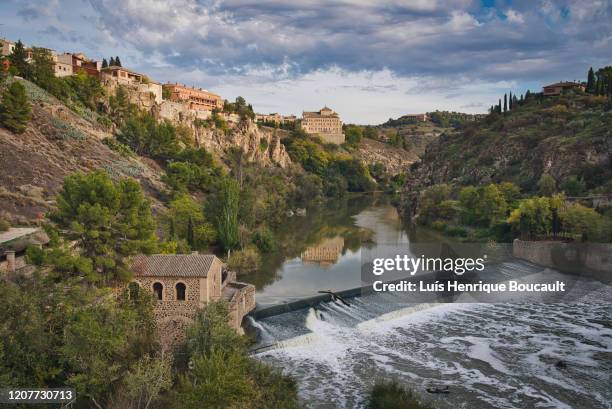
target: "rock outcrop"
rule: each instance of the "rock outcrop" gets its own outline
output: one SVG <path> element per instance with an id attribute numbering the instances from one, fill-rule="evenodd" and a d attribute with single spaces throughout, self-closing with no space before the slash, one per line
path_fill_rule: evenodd
<path id="1" fill-rule="evenodd" d="M 223 158 L 231 148 L 241 148 L 247 160 L 267 167 L 276 166 L 283 168 L 288 168 L 291 164 L 291 160 L 280 140 L 282 131 L 264 127 L 259 127 L 251 121 L 242 121 L 232 125 L 230 129 L 226 132 L 219 129 L 211 128 L 195 128 L 195 135 L 196 143 Z"/>

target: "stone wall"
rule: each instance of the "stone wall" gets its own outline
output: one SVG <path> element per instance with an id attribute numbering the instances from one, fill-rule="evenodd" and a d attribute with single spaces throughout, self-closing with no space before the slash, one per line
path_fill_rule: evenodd
<path id="1" fill-rule="evenodd" d="M 533 263 L 552 268 L 560 271 L 578 275 L 587 275 L 608 280 L 612 279 L 612 244 L 606 243 L 567 243 L 547 241 L 524 241 L 515 239 L 513 246 L 513 255 L 518 258 L 524 259 Z"/>

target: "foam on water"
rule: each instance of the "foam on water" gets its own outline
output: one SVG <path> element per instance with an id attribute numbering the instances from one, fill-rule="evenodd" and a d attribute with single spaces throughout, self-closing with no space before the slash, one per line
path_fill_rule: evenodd
<path id="1" fill-rule="evenodd" d="M 326 303 L 317 308 L 270 318 L 258 323 L 277 343 L 274 349 L 256 354 L 259 359 L 281 367 L 299 381 L 301 396 L 310 407 L 360 408 L 365 406 L 368 390 L 378 378 L 394 378 L 423 393 L 441 408 L 461 407 L 460 402 L 467 408 L 611 408 L 612 394 L 608 385 L 612 362 L 612 327 L 601 323 L 612 315 L 612 292 L 608 286 L 595 291 L 601 303 L 584 302 L 547 304 L 467 304 L 395 305 L 371 295 L 352 300 L 350 308 L 339 302 Z M 428 395 L 423 391 L 430 383 L 450 385 L 451 395 Z M 567 368 L 561 369 L 554 366 L 560 359 L 567 363 Z M 522 263 L 503 267 L 509 269 L 522 269 Z M 584 294 L 593 299 L 593 290 Z"/>

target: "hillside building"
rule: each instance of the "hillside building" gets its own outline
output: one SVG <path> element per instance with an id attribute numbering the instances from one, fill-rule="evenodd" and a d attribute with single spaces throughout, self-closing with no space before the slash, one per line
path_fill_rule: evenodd
<path id="1" fill-rule="evenodd" d="M 164 89 L 166 89 L 170 96 L 169 100 L 188 104 L 189 109 L 197 111 L 211 111 L 215 109 L 219 110 L 223 109 L 224 102 L 220 96 L 202 88 L 198 88 L 188 87 L 182 84 L 174 83 L 168 83 L 163 85 Z"/>
<path id="2" fill-rule="evenodd" d="M 408 120 L 412 120 L 416 122 L 426 122 L 429 118 L 427 114 L 425 113 L 422 113 L 418 114 L 407 114 L 402 116 L 401 118 L 404 119 Z"/>
<path id="3" fill-rule="evenodd" d="M 0 44 L 1 48 L 0 50 L 1 56 L 6 56 L 10 55 L 15 47 L 15 43 L 6 39 L 2 38 L 1 40 L 0 38 Z"/>
<path id="4" fill-rule="evenodd" d="M 272 122 L 280 124 L 289 123 L 295 123 L 297 119 L 295 115 L 289 115 L 285 116 L 278 113 L 271 113 L 269 114 L 256 114 L 256 121 L 267 122 Z"/>
<path id="5" fill-rule="evenodd" d="M 324 107 L 320 111 L 312 112 L 303 112 L 301 127 L 306 133 L 320 136 L 324 143 L 341 144 L 345 142 L 345 136 L 342 130 L 342 122 L 338 114 L 328 107 Z"/>
<path id="6" fill-rule="evenodd" d="M 116 86 L 124 86 L 133 91 L 130 95 L 131 102 L 136 104 L 142 108 L 148 108 L 146 101 L 149 95 L 153 96 L 155 104 L 161 104 L 163 99 L 162 85 L 158 82 L 152 81 L 145 75 L 135 72 L 124 67 L 116 66 L 111 66 L 101 69 L 101 78 L 104 85 L 111 88 L 111 92 L 115 92 Z"/>
<path id="7" fill-rule="evenodd" d="M 211 301 L 226 300 L 230 310 L 230 325 L 239 332 L 242 332 L 241 323 L 245 315 L 255 308 L 255 289 L 253 285 L 236 281 L 236 274 L 228 269 L 217 256 L 194 253 L 189 255 L 161 254 L 148 256 L 144 255 L 136 256 L 131 263 L 131 269 L 134 273 L 134 281 L 140 288 L 151 292 L 156 300 L 154 311 L 162 343 L 168 346 L 175 346 L 184 336 L 186 327 L 192 323 L 198 311 Z M 133 283 L 130 291 L 134 290 Z"/>
<path id="8" fill-rule="evenodd" d="M 582 84 L 577 82 L 573 82 L 567 81 L 569 82 L 560 82 L 544 86 L 543 89 L 543 96 L 555 96 L 559 95 L 566 90 L 573 89 L 580 90 L 584 92 L 586 87 Z"/>
<path id="9" fill-rule="evenodd" d="M 74 74 L 72 61 L 72 54 L 68 53 L 59 54 L 53 53 L 52 54 L 54 68 L 54 72 L 56 77 L 61 77 L 70 76 Z"/>
<path id="10" fill-rule="evenodd" d="M 73 54 L 69 54 L 71 57 L 71 61 L 73 68 L 73 74 L 77 74 L 80 72 L 84 72 L 88 75 L 99 78 L 101 69 L 101 62 L 93 60 L 88 58 L 82 53 L 77 53 Z"/>

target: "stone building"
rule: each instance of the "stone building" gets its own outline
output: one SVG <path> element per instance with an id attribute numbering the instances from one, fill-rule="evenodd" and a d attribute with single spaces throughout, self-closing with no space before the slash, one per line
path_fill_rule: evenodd
<path id="1" fill-rule="evenodd" d="M 342 131 L 342 122 L 338 114 L 328 107 L 324 107 L 319 112 L 303 112 L 303 115 L 301 125 L 305 132 L 315 135 L 319 135 L 325 143 L 341 144 L 345 142 L 345 136 Z"/>
<path id="2" fill-rule="evenodd" d="M 425 122 L 429 119 L 426 113 L 422 113 L 420 114 L 407 114 L 402 116 L 402 119 L 413 120 L 417 122 Z"/>
<path id="3" fill-rule="evenodd" d="M 168 83 L 163 85 L 163 88 L 166 89 L 170 96 L 169 99 L 172 101 L 184 103 L 188 105 L 189 109 L 199 111 L 211 111 L 214 109 L 222 110 L 224 102 L 220 96 L 202 88 L 198 88 L 188 87 L 182 84 L 174 83 Z"/>
<path id="4" fill-rule="evenodd" d="M 571 89 L 575 89 L 585 91 L 585 87 L 583 84 L 576 82 L 566 82 L 560 82 L 544 86 L 543 89 L 543 96 L 555 96 L 560 95 L 563 91 Z"/>
<path id="5" fill-rule="evenodd" d="M 119 66 L 111 66 L 101 69 L 101 78 L 104 85 L 108 88 L 111 93 L 114 93 L 116 86 L 124 86 L 130 90 L 130 101 L 142 108 L 147 109 L 151 108 L 147 103 L 150 95 L 155 104 L 162 104 L 162 84 L 150 80 L 147 76 Z"/>
<path id="6" fill-rule="evenodd" d="M 257 122 L 272 122 L 280 124 L 289 123 L 295 123 L 297 119 L 295 115 L 282 115 L 278 113 L 272 113 L 268 114 L 256 114 L 255 118 Z"/>
<path id="7" fill-rule="evenodd" d="M 56 77 L 61 77 L 70 76 L 74 74 L 72 62 L 72 54 L 68 53 L 59 54 L 53 53 L 52 54 L 54 68 L 54 72 Z"/>
<path id="8" fill-rule="evenodd" d="M 175 346 L 182 340 L 186 329 L 192 322 L 197 312 L 210 301 L 227 300 L 230 311 L 230 325 L 238 331 L 242 332 L 241 324 L 244 316 L 255 308 L 255 286 L 237 281 L 235 273 L 228 270 L 221 260 L 215 256 L 194 253 L 189 255 L 161 254 L 148 256 L 144 255 L 136 256 L 131 263 L 131 269 L 134 273 L 134 280 L 140 288 L 150 291 L 156 300 L 155 315 L 162 344 L 166 346 Z"/>
<path id="9" fill-rule="evenodd" d="M 73 74 L 77 74 L 79 72 L 84 72 L 89 75 L 94 77 L 99 78 L 100 74 L 101 66 L 101 62 L 93 60 L 88 58 L 82 53 L 76 53 L 71 55 L 73 70 Z"/>
<path id="10" fill-rule="evenodd" d="M 14 48 L 15 48 L 15 43 L 6 39 L 2 38 L 1 40 L 0 38 L 0 48 L 1 46 L 0 52 L 2 56 L 8 56 L 12 53 Z"/>

